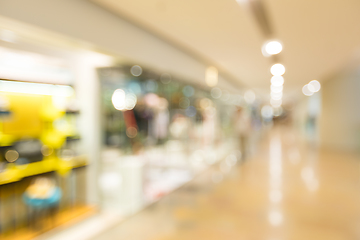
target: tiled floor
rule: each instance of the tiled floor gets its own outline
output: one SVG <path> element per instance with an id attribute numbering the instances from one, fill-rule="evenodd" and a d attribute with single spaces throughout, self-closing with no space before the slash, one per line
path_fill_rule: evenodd
<path id="1" fill-rule="evenodd" d="M 256 155 L 230 169 L 229 165 L 229 159 L 215 166 L 187 185 L 164 198 L 157 203 L 93 239 L 170 240 L 233 240 L 243 239 L 248 240 L 350 240 L 360 239 L 360 162 L 356 155 L 331 151 L 317 151 L 314 146 L 300 143 L 292 132 L 279 129 L 265 137 Z"/>

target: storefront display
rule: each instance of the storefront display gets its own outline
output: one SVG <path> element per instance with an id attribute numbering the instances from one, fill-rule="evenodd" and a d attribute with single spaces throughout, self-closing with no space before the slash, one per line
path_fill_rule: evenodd
<path id="1" fill-rule="evenodd" d="M 141 74 L 134 76 L 133 71 L 133 67 L 104 68 L 99 70 L 99 74 L 102 85 L 102 94 L 104 130 L 104 145 L 110 147 L 118 147 L 125 151 L 136 151 L 139 146 L 143 147 L 161 144 L 170 139 L 186 137 L 193 141 L 199 141 L 205 144 L 212 141 L 217 137 L 215 133 L 210 134 L 217 128 L 216 123 L 216 103 L 212 100 L 209 92 L 201 88 L 189 85 L 175 79 L 172 79 L 168 73 L 166 76 L 157 74 L 151 71 L 141 69 Z M 201 136 L 200 132 L 206 132 L 207 136 Z"/>
<path id="2" fill-rule="evenodd" d="M 54 217 L 59 213 L 75 206 L 86 205 L 86 174 L 87 159 L 79 146 L 81 140 L 78 128 L 78 117 L 80 113 L 76 99 L 76 93 L 72 85 L 64 84 L 66 72 L 64 68 L 59 69 L 56 61 L 54 66 L 52 61 L 46 62 L 46 57 L 37 54 L 8 50 L 1 48 L 2 53 L 13 56 L 14 60 L 25 60 L 20 63 L 14 62 L 12 68 L 4 59 L 0 58 L 0 68 L 5 70 L 6 77 L 14 76 L 23 78 L 24 81 L 4 79 L 0 79 L 0 238 L 4 238 L 25 227 L 31 227 L 33 222 L 36 226 L 33 233 L 54 227 L 45 219 Z M 30 75 L 32 82 L 26 81 Z M 58 211 L 49 211 L 55 207 Z M 46 80 L 53 77 L 53 81 Z M 35 77 L 39 76 L 38 82 Z"/>
<path id="3" fill-rule="evenodd" d="M 93 52 L 73 51 L 62 52 L 55 57 L 0 47 L 0 69 L 7 70 L 0 73 L 0 239 L 13 238 L 17 233 L 21 238 L 26 235 L 29 239 L 88 212 L 93 212 L 98 209 L 102 212 L 110 211 L 118 216 L 125 217 L 136 212 L 194 178 L 199 173 L 223 157 L 225 152 L 231 148 L 231 125 L 224 116 L 232 106 L 228 101 L 229 93 L 223 92 L 227 97 L 220 98 L 222 90 L 216 89 L 217 95 L 213 97 L 212 90 L 192 84 L 166 73 L 160 73 L 134 65 L 124 64 L 112 67 L 114 58 Z M 7 62 L 8 57 L 13 61 Z"/>
<path id="4" fill-rule="evenodd" d="M 101 84 L 103 135 L 102 179 L 107 179 L 101 182 L 102 192 L 106 207 L 119 210 L 122 217 L 137 211 L 146 205 L 157 200 L 193 178 L 198 173 L 221 158 L 220 149 L 226 149 L 225 144 L 230 147 L 232 138 L 231 124 L 227 120 L 232 113 L 230 110 L 235 106 L 233 97 L 232 102 L 228 101 L 231 97 L 228 92 L 226 98 L 213 97 L 210 90 L 197 86 L 189 84 L 166 73 L 159 74 L 154 71 L 136 65 L 101 68 L 98 71 Z M 108 186 L 114 186 L 116 181 L 118 192 L 108 190 Z M 134 196 L 130 192 L 137 192 Z"/>
<path id="5" fill-rule="evenodd" d="M 2 169 L 0 176 L 0 184 L 4 184 L 14 182 L 26 177 L 48 172 L 55 171 L 61 174 L 65 174 L 74 167 L 82 165 L 85 163 L 75 146 L 74 141 L 79 138 L 76 129 L 76 122 L 73 115 L 77 113 L 66 108 L 75 92 L 71 86 L 65 86 L 0 80 L 0 98 L 6 108 L 7 114 L 3 114 L 0 120 L 1 127 L 0 136 L 1 161 Z"/>

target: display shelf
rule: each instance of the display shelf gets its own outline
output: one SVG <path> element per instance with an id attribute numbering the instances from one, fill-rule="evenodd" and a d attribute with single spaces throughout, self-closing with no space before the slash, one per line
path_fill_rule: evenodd
<path id="1" fill-rule="evenodd" d="M 49 158 L 42 161 L 26 164 L 28 165 L 16 165 L 12 163 L 8 164 L 7 168 L 2 172 L 0 174 L 0 185 L 6 184 L 19 181 L 24 178 L 27 177 L 55 171 L 62 175 L 66 175 L 71 169 L 87 165 L 87 158 L 84 156 L 78 156 L 68 160 L 63 160 L 59 158 L 55 157 Z"/>

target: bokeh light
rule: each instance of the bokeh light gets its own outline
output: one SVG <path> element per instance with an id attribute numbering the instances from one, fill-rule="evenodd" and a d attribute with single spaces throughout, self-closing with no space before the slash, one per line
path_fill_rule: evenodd
<path id="1" fill-rule="evenodd" d="M 278 86 L 271 85 L 271 92 L 275 93 L 279 93 L 283 91 L 283 86 L 282 85 Z"/>
<path id="2" fill-rule="evenodd" d="M 130 71 L 132 75 L 137 77 L 141 75 L 142 73 L 142 69 L 139 65 L 135 65 L 131 67 Z"/>
<path id="3" fill-rule="evenodd" d="M 160 77 L 160 81 L 165 84 L 166 84 L 170 83 L 172 79 L 170 74 L 166 73 L 163 73 Z"/>
<path id="4" fill-rule="evenodd" d="M 217 85 L 218 81 L 218 72 L 217 68 L 211 66 L 206 69 L 206 73 L 205 78 L 206 83 L 209 87 L 213 87 Z"/>
<path id="5" fill-rule="evenodd" d="M 282 86 L 284 83 L 284 78 L 281 76 L 273 76 L 271 79 L 271 85 L 276 86 Z"/>
<path id="6" fill-rule="evenodd" d="M 5 159 L 9 162 L 15 162 L 19 157 L 19 153 L 17 151 L 13 150 L 8 150 L 5 154 Z"/>
<path id="7" fill-rule="evenodd" d="M 279 41 L 273 40 L 274 41 L 269 41 L 264 44 L 262 50 L 264 56 L 269 56 L 273 55 L 278 54 L 282 51 L 283 47 L 281 43 Z"/>
<path id="8" fill-rule="evenodd" d="M 138 132 L 136 128 L 134 127 L 128 127 L 126 130 L 126 135 L 130 138 L 134 138 L 136 137 Z"/>
<path id="9" fill-rule="evenodd" d="M 275 107 L 277 108 L 273 108 L 274 112 L 274 116 L 277 117 L 281 116 L 283 112 L 283 108 L 281 107 Z"/>
<path id="10" fill-rule="evenodd" d="M 121 111 L 125 109 L 126 107 L 126 100 L 125 91 L 121 89 L 116 89 L 113 94 L 112 97 L 112 103 L 115 108 L 116 109 Z"/>
<path id="11" fill-rule="evenodd" d="M 135 107 L 137 102 L 137 98 L 135 94 L 131 93 L 127 93 L 129 94 L 125 94 L 125 109 L 127 110 L 131 110 Z"/>
<path id="12" fill-rule="evenodd" d="M 304 95 L 309 96 L 311 96 L 315 93 L 309 89 L 309 85 L 307 84 L 303 86 L 302 91 Z M 310 88 L 312 88 L 311 86 Z"/>
<path id="13" fill-rule="evenodd" d="M 282 95 L 271 95 L 271 99 L 277 100 L 281 100 L 282 99 Z"/>
<path id="14" fill-rule="evenodd" d="M 261 114 L 264 119 L 271 119 L 273 116 L 273 108 L 271 106 L 267 105 L 266 105 L 262 107 L 261 110 Z"/>
<path id="15" fill-rule="evenodd" d="M 313 91 L 314 92 L 318 92 L 320 90 L 321 86 L 320 82 L 316 80 L 313 80 L 309 82 L 308 86 L 309 90 Z M 312 88 L 310 89 L 309 87 L 311 86 Z"/>
<path id="16" fill-rule="evenodd" d="M 213 88 L 211 91 L 211 96 L 215 99 L 217 99 L 221 97 L 222 93 L 221 89 L 217 88 Z"/>
<path id="17" fill-rule="evenodd" d="M 201 108 L 206 109 L 212 106 L 212 102 L 211 100 L 207 98 L 204 98 L 200 100 L 200 106 Z"/>
<path id="18" fill-rule="evenodd" d="M 252 90 L 249 90 L 245 92 L 244 97 L 245 101 L 249 104 L 255 103 L 254 102 L 256 98 L 256 95 L 255 94 Z"/>
<path id="19" fill-rule="evenodd" d="M 179 106 L 184 109 L 188 108 L 190 105 L 190 100 L 188 98 L 184 97 L 182 97 L 179 102 Z"/>
<path id="20" fill-rule="evenodd" d="M 270 101 L 271 106 L 275 108 L 280 107 L 282 104 L 282 100 L 278 100 L 272 99 Z"/>
<path id="21" fill-rule="evenodd" d="M 285 72 L 285 68 L 282 64 L 278 63 L 279 64 L 275 64 L 271 67 L 270 71 L 272 75 L 276 76 L 280 76 L 284 74 Z"/>
<path id="22" fill-rule="evenodd" d="M 193 96 L 195 92 L 194 88 L 192 86 L 188 85 L 184 87 L 182 91 L 184 95 L 184 96 L 189 97 Z"/>
<path id="23" fill-rule="evenodd" d="M 283 220 L 283 215 L 278 211 L 273 210 L 269 212 L 268 219 L 271 225 L 276 226 L 278 226 L 282 224 Z"/>

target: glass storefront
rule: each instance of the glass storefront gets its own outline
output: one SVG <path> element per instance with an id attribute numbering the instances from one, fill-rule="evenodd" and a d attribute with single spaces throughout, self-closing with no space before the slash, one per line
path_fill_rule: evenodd
<path id="1" fill-rule="evenodd" d="M 221 165 L 221 171 L 226 174 L 241 158 L 237 134 L 234 124 L 238 108 L 250 109 L 240 94 L 235 94 L 217 87 L 209 88 L 191 83 L 188 79 L 153 69 L 126 63 L 115 65 L 115 57 L 73 47 L 57 47 L 25 42 L 16 47 L 0 46 L 0 134 L 0 239 L 15 237 L 29 239 L 72 220 L 109 213 L 113 214 L 115 219 L 122 219 L 140 210 L 188 182 L 202 172 L 221 160 L 226 159 Z M 219 181 L 222 175 L 213 176 L 213 181 Z"/>
<path id="2" fill-rule="evenodd" d="M 37 234 L 45 229 L 49 229 L 59 225 L 55 216 L 64 215 L 65 219 L 69 219 L 66 215 L 74 209 L 80 209 L 86 207 L 86 168 L 88 161 L 80 145 L 81 137 L 79 132 L 78 119 L 80 112 L 74 87 L 68 84 L 72 81 L 71 69 L 66 67 L 61 59 L 45 56 L 31 52 L 15 50 L 8 48 L 1 48 L 0 68 L 5 71 L 1 71 L 0 90 L 0 236 L 5 237 L 17 233 L 26 226 L 32 229 L 30 236 Z"/>
<path id="3" fill-rule="evenodd" d="M 134 65 L 111 67 L 98 69 L 99 77 L 101 84 L 103 140 L 102 160 L 102 171 L 100 175 L 100 189 L 103 196 L 103 207 L 112 211 L 116 208 L 120 215 L 127 215 L 137 211 L 146 205 L 155 201 L 192 179 L 200 172 L 224 157 L 224 152 L 234 147 L 235 137 L 232 127 L 231 117 L 235 112 L 235 107 L 242 102 L 238 95 L 233 95 L 217 88 L 209 89 L 187 83 L 182 79 L 174 77 L 167 73 L 160 73 Z M 229 165 L 229 169 L 239 159 L 240 153 L 234 151 L 233 159 Z"/>

